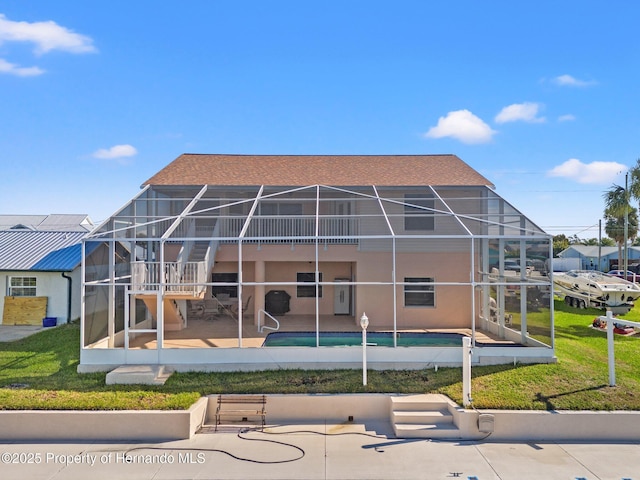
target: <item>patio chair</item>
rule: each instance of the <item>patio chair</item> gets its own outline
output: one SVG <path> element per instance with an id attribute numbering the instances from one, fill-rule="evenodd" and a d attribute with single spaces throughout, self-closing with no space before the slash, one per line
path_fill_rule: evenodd
<path id="1" fill-rule="evenodd" d="M 243 314 L 248 310 L 250 302 L 252 298 L 252 296 L 249 296 L 246 301 L 244 305 L 242 306 L 242 310 Z M 233 313 L 237 314 L 238 312 L 238 306 L 236 305 L 233 309 Z"/>

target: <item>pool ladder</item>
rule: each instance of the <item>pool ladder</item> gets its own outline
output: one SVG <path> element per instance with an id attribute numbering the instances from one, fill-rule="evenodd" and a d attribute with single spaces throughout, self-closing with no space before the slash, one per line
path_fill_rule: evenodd
<path id="1" fill-rule="evenodd" d="M 258 333 L 262 333 L 266 330 L 278 331 L 280 327 L 280 323 L 277 319 L 267 312 L 261 308 L 258 313 Z M 262 314 L 263 314 L 271 319 L 275 322 L 276 326 L 274 327 L 263 325 L 262 318 Z"/>

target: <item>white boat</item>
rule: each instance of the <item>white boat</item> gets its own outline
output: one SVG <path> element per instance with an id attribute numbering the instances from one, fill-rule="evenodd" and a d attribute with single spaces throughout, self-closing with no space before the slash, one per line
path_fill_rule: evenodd
<path id="1" fill-rule="evenodd" d="M 571 270 L 567 272 L 553 272 L 554 293 L 565 300 L 568 305 L 579 308 L 593 307 L 610 310 L 616 314 L 624 314 L 633 308 L 634 301 L 640 297 L 640 286 L 632 282 L 596 271 L 582 270 Z"/>

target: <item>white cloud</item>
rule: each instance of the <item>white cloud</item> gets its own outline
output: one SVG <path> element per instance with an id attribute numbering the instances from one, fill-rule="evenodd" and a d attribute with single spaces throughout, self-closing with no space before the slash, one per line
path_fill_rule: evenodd
<path id="1" fill-rule="evenodd" d="M 75 33 L 66 28 L 59 25 L 52 21 L 36 22 L 31 23 L 22 21 L 19 22 L 8 20 L 5 15 L 0 14 L 0 44 L 4 42 L 29 42 L 35 44 L 35 54 L 43 54 L 53 50 L 59 50 L 74 53 L 90 53 L 96 51 L 91 38 L 87 36 Z"/>
<path id="2" fill-rule="evenodd" d="M 485 122 L 468 110 L 467 109 L 449 112 L 446 117 L 440 117 L 436 126 L 430 128 L 428 132 L 423 135 L 428 138 L 438 138 L 449 137 L 454 138 L 464 143 L 471 144 L 486 143 L 490 141 L 496 132 L 489 127 Z"/>
<path id="3" fill-rule="evenodd" d="M 35 76 L 43 74 L 45 70 L 43 70 L 38 67 L 20 67 L 3 59 L 0 58 L 0 73 L 26 77 L 27 76 Z"/>
<path id="4" fill-rule="evenodd" d="M 558 121 L 561 122 L 573 121 L 577 118 L 572 114 L 566 114 L 558 117 Z"/>
<path id="5" fill-rule="evenodd" d="M 93 153 L 92 156 L 99 159 L 118 159 L 122 158 L 135 156 L 137 153 L 137 149 L 130 145 L 126 144 L 124 145 L 115 145 L 108 149 L 100 149 Z"/>
<path id="6" fill-rule="evenodd" d="M 559 76 L 552 79 L 552 82 L 559 86 L 582 87 L 590 86 L 595 84 L 595 81 L 586 81 L 580 80 L 568 74 L 564 74 Z"/>
<path id="7" fill-rule="evenodd" d="M 616 162 L 609 162 L 597 161 L 587 164 L 583 163 L 579 159 L 570 159 L 548 171 L 547 175 L 553 177 L 563 177 L 577 182 L 583 184 L 599 184 L 606 185 L 612 183 L 618 175 L 627 170 L 627 166 Z"/>
<path id="8" fill-rule="evenodd" d="M 503 108 L 495 118 L 496 123 L 500 124 L 509 122 L 522 121 L 530 123 L 541 123 L 546 121 L 544 117 L 537 117 L 540 107 L 539 103 L 525 102 L 520 104 L 513 104 Z"/>

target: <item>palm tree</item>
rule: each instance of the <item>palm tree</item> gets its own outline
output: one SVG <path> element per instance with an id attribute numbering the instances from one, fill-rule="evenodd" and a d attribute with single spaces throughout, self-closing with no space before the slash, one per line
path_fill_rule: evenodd
<path id="1" fill-rule="evenodd" d="M 637 158 L 636 165 L 632 167 L 628 170 L 629 178 L 629 191 L 632 198 L 640 202 L 640 159 Z"/>
<path id="2" fill-rule="evenodd" d="M 607 235 L 615 241 L 618 247 L 618 260 L 619 258 L 618 268 L 622 269 L 623 265 L 619 262 L 622 258 L 622 245 L 624 244 L 625 236 L 625 223 L 624 216 L 621 217 L 609 215 L 605 212 L 605 231 Z M 633 239 L 637 236 L 638 228 L 638 220 L 637 209 L 631 206 L 628 214 L 627 235 L 627 239 Z"/>
<path id="3" fill-rule="evenodd" d="M 605 202 L 605 219 L 608 226 L 611 221 L 612 232 L 619 231 L 619 224 L 616 228 L 614 218 L 622 219 L 623 224 L 622 229 L 622 243 L 624 243 L 624 220 L 626 213 L 630 214 L 627 224 L 627 240 L 636 238 L 638 232 L 637 219 L 637 209 L 635 212 L 635 227 L 632 227 L 630 198 L 640 202 L 640 159 L 637 159 L 635 165 L 628 170 L 627 177 L 628 187 L 623 187 L 615 184 L 604 194 Z M 614 239 L 618 245 L 619 254 L 618 258 L 620 268 L 621 250 L 621 244 L 618 237 L 610 234 L 605 227 L 605 231 L 609 237 Z"/>
<path id="4" fill-rule="evenodd" d="M 618 250 L 618 267 L 623 268 L 620 262 L 622 258 L 622 246 L 626 240 L 636 238 L 638 231 L 638 210 L 630 205 L 631 190 L 614 184 L 604 195 L 605 203 L 605 231 L 608 236 L 617 242 Z M 640 195 L 640 160 L 635 168 L 638 168 L 638 182 L 637 187 Z M 627 217 L 627 221 L 625 222 L 625 217 Z M 625 224 L 626 222 L 626 233 L 625 230 Z"/>

